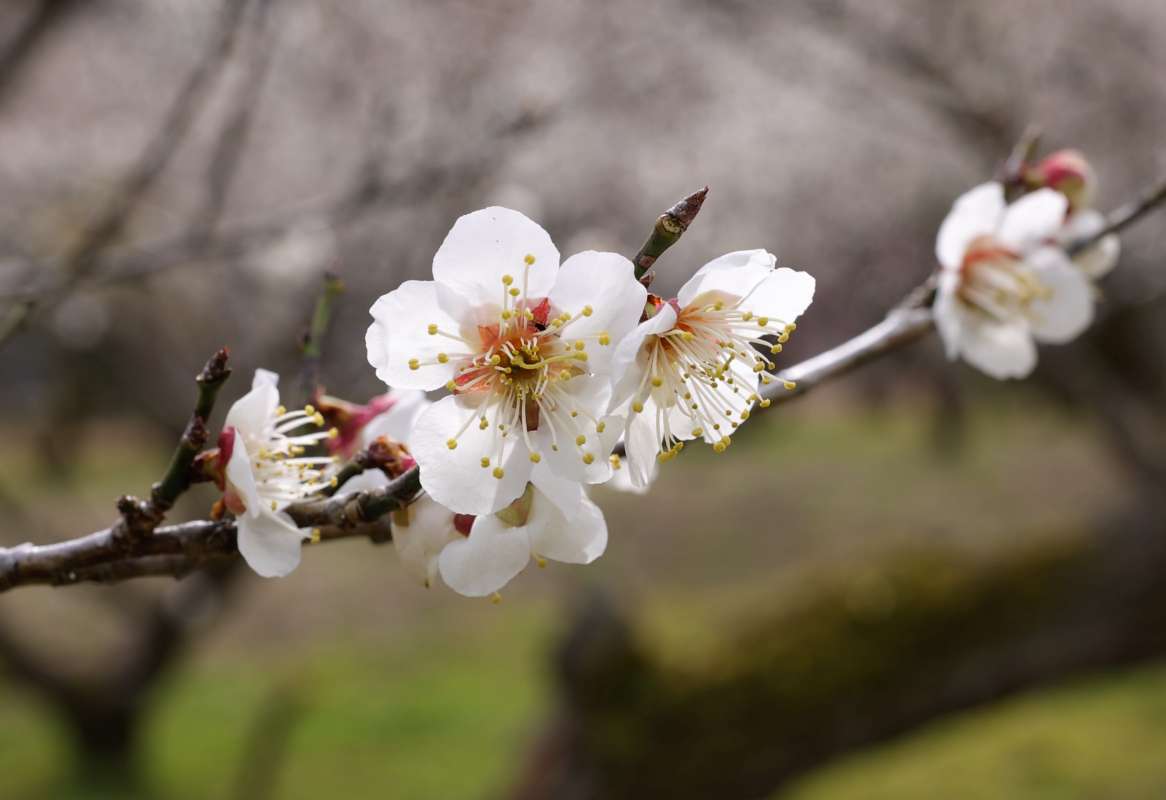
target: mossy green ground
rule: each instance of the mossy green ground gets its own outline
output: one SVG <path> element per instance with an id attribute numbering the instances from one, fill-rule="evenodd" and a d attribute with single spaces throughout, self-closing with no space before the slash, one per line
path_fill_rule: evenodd
<path id="1" fill-rule="evenodd" d="M 607 556 L 593 568 L 528 570 L 498 608 L 405 583 L 388 550 L 355 541 L 312 549 L 298 573 L 278 583 L 248 580 L 228 615 L 204 635 L 194 655 L 157 690 L 144 733 L 142 793 L 149 798 L 232 798 L 242 770 L 252 769 L 258 722 L 273 703 L 293 703 L 284 754 L 275 764 L 272 798 L 488 798 L 507 785 L 552 701 L 547 654 L 563 627 L 564 609 L 581 584 L 601 585 L 631 610 L 653 644 L 672 658 L 715 660 L 721 636 L 776 588 L 795 585 L 807 566 L 870 557 L 886 546 L 939 539 L 975 552 L 998 545 L 1023 528 L 1076 524 L 1121 499 L 1120 481 L 1084 426 L 1042 408 L 998 409 L 971 417 L 967 447 L 955 458 L 937 456 L 927 415 L 849 412 L 805 414 L 795 407 L 756 425 L 724 457 L 690 453 L 675 462 L 650 499 L 602 493 L 613 537 Z M 1166 795 L 1166 670 L 1146 669 L 1125 674 L 1103 675 L 952 719 L 832 766 L 781 795 L 802 800 L 845 798 L 1140 798 Z M 46 485 L 20 451 L 0 462 L 5 487 L 31 497 L 48 522 L 41 534 L 6 532 L 8 542 L 98 526 L 108 517 L 110 496 L 147 486 L 157 466 L 125 449 L 121 435 L 91 444 L 80 489 Z M 24 689 L 0 684 L 0 797 L 6 799 L 111 797 L 70 784 L 67 732 Z M 0 600 L 4 621 L 26 622 L 39 647 L 87 670 L 117 651 L 120 605 L 108 603 L 109 588 L 20 590 Z M 208 497 L 196 495 L 187 511 L 199 514 Z"/>

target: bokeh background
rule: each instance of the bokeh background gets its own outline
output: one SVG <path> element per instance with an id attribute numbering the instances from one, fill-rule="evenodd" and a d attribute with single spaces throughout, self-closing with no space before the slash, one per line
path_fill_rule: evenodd
<path id="1" fill-rule="evenodd" d="M 6 798 L 612 797 L 837 798 L 1144 798 L 1166 794 L 1166 583 L 1163 401 L 1166 397 L 1166 225 L 1158 215 L 1127 233 L 1120 269 L 1103 284 L 1103 321 L 1078 344 L 1044 350 L 1036 377 L 1002 386 L 943 360 L 933 337 L 752 422 L 725 456 L 686 452 L 643 498 L 597 489 L 612 531 L 608 553 L 593 567 L 529 569 L 494 606 L 411 584 L 389 548 L 355 540 L 312 549 L 292 577 L 268 582 L 238 570 L 110 588 L 24 589 L 0 597 L 0 793 Z M 934 232 L 956 194 L 991 176 L 1028 124 L 1042 126 L 1046 148 L 1081 147 L 1100 173 L 1100 207 L 1116 207 L 1166 170 L 1166 9 L 1157 0 L 985 0 L 976 3 L 723 0 L 387 1 L 357 0 L 9 0 L 0 7 L 0 491 L 0 543 L 47 542 L 106 526 L 118 494 L 148 490 L 189 412 L 193 375 L 216 347 L 229 345 L 236 371 L 220 406 L 244 392 L 254 367 L 279 369 L 294 394 L 301 335 L 326 269 L 344 278 L 320 373 L 330 392 L 359 400 L 383 390 L 365 363 L 363 337 L 371 302 L 406 278 L 420 278 L 456 216 L 490 204 L 513 206 L 544 224 L 565 254 L 588 248 L 634 254 L 659 212 L 706 183 L 711 191 L 697 222 L 659 264 L 658 291 L 673 291 L 704 261 L 730 250 L 762 246 L 818 277 L 817 300 L 782 357 L 787 365 L 869 327 L 932 270 Z M 205 516 L 215 493 L 197 486 L 172 518 Z"/>

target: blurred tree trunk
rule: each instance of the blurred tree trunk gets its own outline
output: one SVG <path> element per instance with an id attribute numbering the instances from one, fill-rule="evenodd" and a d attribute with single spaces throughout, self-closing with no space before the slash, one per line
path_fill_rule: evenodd
<path id="1" fill-rule="evenodd" d="M 849 752 L 890 739 L 944 715 L 1095 670 L 1127 665 L 1163 655 L 1166 647 L 1166 522 L 1160 503 L 1143 512 L 1111 521 L 1092 534 L 1016 537 L 1021 544 L 982 562 L 943 547 L 891 554 L 876 563 L 829 571 L 805 583 L 802 593 L 770 607 L 721 650 L 716 662 L 690 669 L 676 668 L 643 649 L 621 620 L 601 605 L 590 605 L 562 647 L 558 662 L 560 710 L 540 741 L 513 796 L 522 800 L 604 798 L 764 798 L 786 783 Z"/>

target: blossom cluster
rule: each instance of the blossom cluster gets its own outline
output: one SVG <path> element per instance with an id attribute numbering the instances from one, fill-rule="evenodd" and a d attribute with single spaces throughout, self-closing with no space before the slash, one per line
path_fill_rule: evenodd
<path id="1" fill-rule="evenodd" d="M 309 497 L 382 489 L 404 470 L 418 466 L 422 495 L 392 515 L 392 539 L 405 571 L 426 587 L 439 580 L 465 596 L 493 596 L 532 561 L 588 564 L 604 553 L 609 535 L 603 513 L 588 494 L 595 484 L 645 492 L 658 470 L 689 442 L 702 441 L 722 453 L 755 408 L 769 406 L 771 390 L 795 388 L 775 376 L 776 359 L 814 298 L 815 279 L 805 272 L 777 266 L 775 256 L 763 249 L 730 252 L 702 266 L 671 299 L 650 293 L 629 260 L 615 253 L 586 251 L 562 260 L 547 231 L 517 211 L 494 206 L 458 218 L 433 259 L 432 280 L 408 280 L 373 303 L 366 339 L 367 361 L 390 389 L 361 407 L 323 396 L 314 406 L 289 412 L 280 405 L 276 375 L 260 369 L 250 392 L 231 408 L 220 442 L 218 460 L 224 510 L 236 515 L 240 553 L 259 575 L 286 575 L 298 565 L 304 533 L 286 511 L 290 504 Z M 1098 292 L 1094 283 L 1115 265 L 1120 247 L 1114 235 L 1099 238 L 1105 219 L 1091 207 L 1096 178 L 1080 153 L 1065 150 L 1025 169 L 1018 181 L 985 183 L 960 196 L 938 231 L 934 319 L 949 358 L 960 358 L 994 378 L 1023 378 L 1036 364 L 1036 342 L 1067 342 L 1091 324 Z M 379 447 L 395 452 L 395 470 L 378 464 L 338 485 L 341 459 Z"/>

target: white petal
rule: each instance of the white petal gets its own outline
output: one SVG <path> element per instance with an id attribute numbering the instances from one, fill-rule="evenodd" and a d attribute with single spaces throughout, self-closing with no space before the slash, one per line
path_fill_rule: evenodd
<path id="1" fill-rule="evenodd" d="M 441 552 L 439 562 L 441 577 L 450 588 L 466 596 L 477 597 L 487 596 L 501 589 L 526 566 L 530 558 L 530 543 L 526 528 L 508 526 L 492 514 L 475 518 L 469 537 L 450 542 Z"/>
<path id="2" fill-rule="evenodd" d="M 1112 234 L 1102 238 L 1098 243 L 1073 257 L 1073 263 L 1091 278 L 1097 279 L 1107 274 L 1115 267 L 1120 255 L 1120 239 Z M 1066 246 L 1095 235 L 1106 226 L 1106 218 L 1099 212 L 1092 209 L 1086 209 L 1070 215 L 1059 235 L 1058 240 Z"/>
<path id="3" fill-rule="evenodd" d="M 1092 321 L 1094 314 L 1093 290 L 1088 278 L 1079 270 L 1075 268 L 1059 248 L 1045 247 L 1032 254 L 1027 261 L 1036 268 L 1036 277 L 1052 293 L 1048 298 L 1034 301 L 1029 310 L 1028 319 L 1034 336 L 1040 341 L 1052 343 L 1066 343 L 1084 331 Z"/>
<path id="4" fill-rule="evenodd" d="M 998 240 L 1006 247 L 1024 253 L 1055 237 L 1065 221 L 1068 202 L 1064 195 L 1051 189 L 1042 189 L 1024 196 L 1012 203 L 1005 211 L 998 233 Z"/>
<path id="5" fill-rule="evenodd" d="M 590 484 L 605 482 L 610 476 L 611 467 L 608 458 L 619 435 L 619 426 L 604 419 L 611 397 L 611 384 L 605 377 L 582 375 L 561 384 L 570 392 L 561 410 L 553 420 L 545 412 L 540 417 L 539 427 L 531 433 L 532 442 L 543 460 L 555 474 L 562 478 Z M 589 465 L 583 459 L 588 452 L 593 457 Z M 604 432 L 598 432 L 598 422 L 603 422 Z M 584 436 L 583 445 L 578 444 L 577 436 Z M 569 416 L 573 411 L 578 413 L 573 417 Z"/>
<path id="6" fill-rule="evenodd" d="M 546 231 L 521 213 L 503 207 L 490 207 L 459 217 L 433 258 L 434 280 L 458 289 L 460 293 L 474 301 L 500 300 L 504 290 L 501 277 L 510 274 L 515 280 L 514 285 L 521 289 L 525 281 L 527 299 L 546 297 L 554 284 L 559 265 L 559 254 Z M 524 261 L 528 255 L 534 257 L 534 264 L 528 267 Z"/>
<path id="7" fill-rule="evenodd" d="M 936 298 L 932 308 L 935 324 L 944 346 L 946 356 L 950 361 L 959 357 L 963 318 L 957 295 L 960 280 L 958 272 L 951 270 L 944 270 L 940 275 Z"/>
<path id="8" fill-rule="evenodd" d="M 360 492 L 383 488 L 389 484 L 389 479 L 381 469 L 367 469 L 349 479 L 337 489 L 334 496 L 343 496 Z"/>
<path id="9" fill-rule="evenodd" d="M 566 513 L 545 496 L 535 492 L 527 525 L 531 552 L 542 557 L 566 563 L 587 564 L 598 558 L 606 549 L 608 534 L 606 523 L 601 510 L 587 498 L 585 493 L 580 486 L 578 500 L 570 512 Z"/>
<path id="10" fill-rule="evenodd" d="M 657 405 L 650 399 L 645 403 L 643 413 L 630 412 L 625 436 L 626 452 L 627 456 L 620 470 L 626 470 L 631 483 L 634 487 L 646 489 L 650 484 L 657 468 L 657 456 L 660 451 L 661 435 L 655 424 Z"/>
<path id="11" fill-rule="evenodd" d="M 955 269 L 959 267 L 970 242 L 977 237 L 994 233 L 1000 222 L 1005 206 L 1003 188 L 999 183 L 991 182 L 977 186 L 958 198 L 939 229 L 936 245 L 936 255 L 942 266 L 949 269 Z"/>
<path id="12" fill-rule="evenodd" d="M 653 317 L 641 323 L 618 343 L 611 367 L 611 376 L 614 387 L 611 406 L 618 407 L 628 402 L 641 383 L 648 365 L 648 358 L 643 346 L 647 338 L 670 330 L 676 325 L 677 313 L 670 304 L 664 304 Z"/>
<path id="13" fill-rule="evenodd" d="M 463 539 L 454 526 L 453 513 L 427 496 L 422 496 L 403 511 L 394 515 L 392 539 L 396 551 L 406 574 L 426 586 L 431 585 L 438 573 L 438 563 L 441 552 L 449 543 Z M 407 524 L 402 524 L 402 517 L 407 518 Z"/>
<path id="14" fill-rule="evenodd" d="M 226 482 L 233 488 L 246 507 L 247 516 L 255 517 L 261 512 L 263 504 L 259 496 L 249 455 L 242 437 L 237 432 L 230 457 L 225 472 Z"/>
<path id="15" fill-rule="evenodd" d="M 274 513 L 268 510 L 254 516 L 249 515 L 236 520 L 238 549 L 248 565 L 261 577 L 282 577 L 292 572 L 300 563 L 303 534 L 295 525 L 291 518 L 282 512 Z"/>
<path id="16" fill-rule="evenodd" d="M 394 441 L 408 444 L 417 419 L 423 411 L 431 405 L 424 392 L 417 390 L 399 390 L 392 393 L 393 405 L 386 411 L 373 418 L 361 431 L 361 445 L 366 447 L 382 435 Z"/>
<path id="17" fill-rule="evenodd" d="M 367 358 L 381 380 L 394 387 L 432 390 L 442 386 L 455 376 L 459 357 L 469 353 L 468 345 L 441 335 L 429 335 L 429 325 L 435 324 L 443 331 L 455 336 L 462 334 L 461 321 L 450 314 L 442 301 L 438 285 L 431 281 L 406 281 L 395 290 L 379 298 L 370 310 L 374 320 L 366 335 Z M 425 363 L 416 370 L 410 368 L 409 364 L 412 359 Z M 437 363 L 439 352 L 450 357 L 447 363 Z M 447 288 L 443 294 L 453 294 Z"/>
<path id="18" fill-rule="evenodd" d="M 538 491 L 561 509 L 569 511 L 576 506 L 583 491 L 581 484 L 577 481 L 562 478 L 555 474 L 545 462 L 540 462 L 532 471 L 530 481 Z"/>
<path id="19" fill-rule="evenodd" d="M 617 469 L 613 469 L 612 477 L 604 486 L 613 490 L 638 495 L 643 495 L 647 493 L 658 475 L 659 466 L 654 455 L 646 472 L 646 480 L 641 479 L 641 486 L 633 482 L 632 471 L 626 458 L 621 461 L 621 466 Z"/>
<path id="20" fill-rule="evenodd" d="M 764 249 L 756 249 L 732 252 L 719 257 L 701 267 L 681 288 L 677 298 L 681 307 L 688 307 L 699 295 L 712 291 L 720 291 L 740 297 L 745 295 L 772 273 L 777 258 Z"/>
<path id="21" fill-rule="evenodd" d="M 960 331 L 960 348 L 962 357 L 970 364 L 990 376 L 998 379 L 1019 378 L 1027 376 L 1035 366 L 1037 359 L 1036 348 L 1027 325 L 1021 320 L 1001 322 L 958 304 L 957 309 L 961 316 Z"/>
<path id="22" fill-rule="evenodd" d="M 555 284 L 550 293 L 552 315 L 565 310 L 573 316 L 562 334 L 569 340 L 584 339 L 588 356 L 588 370 L 595 375 L 609 372 L 615 346 L 636 327 L 643 312 L 648 292 L 634 277 L 634 268 L 629 260 L 619 254 L 588 251 L 570 257 L 562 264 Z M 609 345 L 601 345 L 593 338 L 601 333 L 608 333 Z M 580 313 L 588 305 L 592 311 L 588 317 Z"/>
<path id="23" fill-rule="evenodd" d="M 815 279 L 807 273 L 786 268 L 778 268 L 764 278 L 740 304 L 740 309 L 784 323 L 793 323 L 808 308 L 813 299 L 815 287 Z"/>
<path id="24" fill-rule="evenodd" d="M 532 467 L 527 449 L 521 438 L 512 433 L 502 440 L 496 433 L 495 409 L 472 405 L 453 395 L 443 398 L 426 409 L 417 420 L 412 436 L 411 451 L 421 467 L 421 484 L 436 501 L 458 513 L 482 515 L 498 511 L 518 497 L 525 489 Z M 456 448 L 451 450 L 446 443 L 469 421 L 468 425 L 458 438 Z M 486 413 L 490 423 L 485 431 L 481 429 L 477 420 Z M 503 479 L 493 478 L 493 469 L 500 466 L 503 470 Z M 490 458 L 489 467 L 483 468 L 480 462 L 483 457 Z M 502 446 L 499 459 L 499 442 Z"/>
<path id="25" fill-rule="evenodd" d="M 258 436 L 262 434 L 270 421 L 274 419 L 276 410 L 279 406 L 278 375 L 266 370 L 258 369 L 255 373 L 251 390 L 232 405 L 228 412 L 223 427 L 233 427 L 244 436 Z"/>

